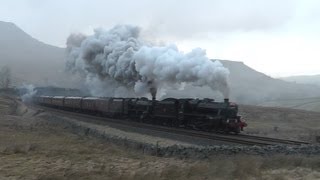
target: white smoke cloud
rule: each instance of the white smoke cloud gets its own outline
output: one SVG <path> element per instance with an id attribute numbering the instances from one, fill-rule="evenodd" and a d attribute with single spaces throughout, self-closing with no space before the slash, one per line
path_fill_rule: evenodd
<path id="1" fill-rule="evenodd" d="M 37 92 L 32 84 L 23 84 L 22 88 L 26 90 L 26 93 L 21 96 L 22 101 L 26 103 L 28 103 L 32 101 L 32 98 Z"/>
<path id="2" fill-rule="evenodd" d="M 151 91 L 159 91 L 164 95 L 166 89 L 181 89 L 185 83 L 190 83 L 195 86 L 209 86 L 213 90 L 217 90 L 223 93 L 226 98 L 228 95 L 228 79 L 229 71 L 218 61 L 212 61 L 206 57 L 206 51 L 199 48 L 195 49 L 188 53 L 181 53 L 175 45 L 159 46 L 154 46 L 144 41 L 139 36 L 140 31 L 139 27 L 127 25 L 119 25 L 107 31 L 102 29 L 97 29 L 92 36 L 77 35 L 71 34 L 67 41 L 67 70 L 80 73 L 86 77 L 86 84 L 90 86 L 91 94 L 98 96 L 125 96 L 129 97 L 146 95 Z"/>

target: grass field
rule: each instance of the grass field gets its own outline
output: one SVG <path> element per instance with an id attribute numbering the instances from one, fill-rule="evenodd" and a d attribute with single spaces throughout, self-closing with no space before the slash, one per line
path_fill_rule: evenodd
<path id="1" fill-rule="evenodd" d="M 273 107 L 280 107 L 298 109 L 311 111 L 320 112 L 320 97 L 316 97 L 314 98 L 309 98 L 291 99 L 285 99 L 281 100 L 269 101 L 259 104 L 260 106 Z"/>
<path id="2" fill-rule="evenodd" d="M 249 106 L 241 105 L 239 112 L 248 123 L 249 124 L 244 133 L 280 138 L 296 140 L 300 140 L 309 141 L 315 142 L 318 136 L 320 136 L 320 112 L 315 112 L 285 108 L 273 107 L 267 107 Z"/>

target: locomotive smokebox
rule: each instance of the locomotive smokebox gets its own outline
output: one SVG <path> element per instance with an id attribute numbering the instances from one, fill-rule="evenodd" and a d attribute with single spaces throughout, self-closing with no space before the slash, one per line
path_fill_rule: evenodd
<path id="1" fill-rule="evenodd" d="M 224 103 L 228 104 L 229 103 L 229 99 L 227 98 L 225 98 L 224 101 Z"/>

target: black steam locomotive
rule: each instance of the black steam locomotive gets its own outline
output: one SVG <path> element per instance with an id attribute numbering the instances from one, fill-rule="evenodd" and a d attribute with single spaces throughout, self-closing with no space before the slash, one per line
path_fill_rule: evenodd
<path id="1" fill-rule="evenodd" d="M 141 122 L 183 128 L 188 128 L 207 131 L 228 132 L 239 133 L 246 124 L 242 121 L 240 116 L 238 116 L 238 105 L 230 102 L 227 98 L 222 102 L 216 102 L 212 99 L 180 99 L 170 98 L 159 101 L 155 100 L 149 100 L 146 98 L 114 98 L 82 97 L 49 96 L 35 96 L 33 99 L 34 103 L 41 105 L 67 110 L 100 115 L 103 116 L 117 118 L 124 118 Z"/>

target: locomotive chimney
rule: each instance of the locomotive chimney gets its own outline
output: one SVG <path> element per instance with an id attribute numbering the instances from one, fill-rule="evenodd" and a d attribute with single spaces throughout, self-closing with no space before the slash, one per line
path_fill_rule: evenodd
<path id="1" fill-rule="evenodd" d="M 151 93 L 152 99 L 154 102 L 156 99 L 157 89 L 153 81 L 154 80 L 151 80 L 147 82 L 149 87 L 149 92 Z"/>
<path id="2" fill-rule="evenodd" d="M 229 100 L 230 99 L 226 98 L 224 99 L 224 103 L 229 104 Z"/>
<path id="3" fill-rule="evenodd" d="M 150 87 L 150 92 L 152 96 L 152 100 L 155 101 L 156 99 L 156 97 L 157 89 L 153 87 L 151 89 Z"/>

